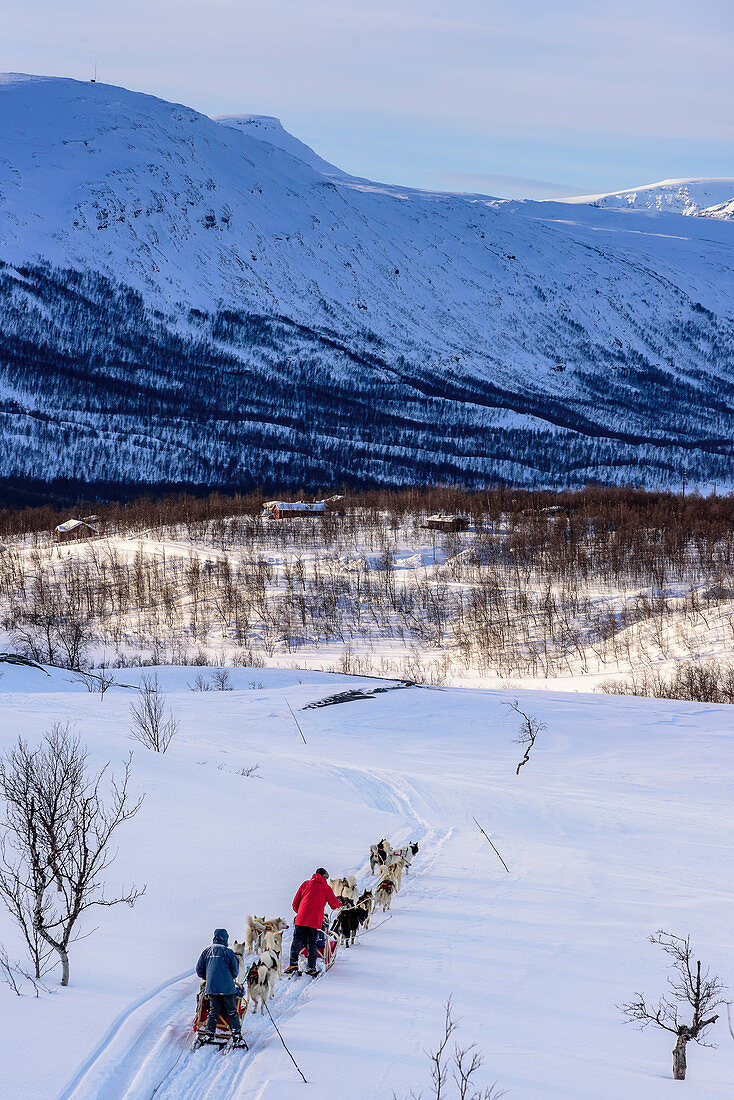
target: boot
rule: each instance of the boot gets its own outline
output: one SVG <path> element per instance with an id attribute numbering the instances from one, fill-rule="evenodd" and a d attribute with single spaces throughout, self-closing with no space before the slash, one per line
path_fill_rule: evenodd
<path id="1" fill-rule="evenodd" d="M 297 963 L 295 964 L 291 964 L 287 966 L 283 972 L 285 974 L 290 974 L 298 972 L 299 968 Z"/>

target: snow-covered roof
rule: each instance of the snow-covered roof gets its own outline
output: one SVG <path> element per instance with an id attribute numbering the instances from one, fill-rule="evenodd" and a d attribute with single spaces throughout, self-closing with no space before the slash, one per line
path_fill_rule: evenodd
<path id="1" fill-rule="evenodd" d="M 450 522 L 456 520 L 468 520 L 469 517 L 463 514 L 442 514 L 438 513 L 426 517 L 426 522 L 431 521 Z"/>
<path id="2" fill-rule="evenodd" d="M 83 520 L 77 519 L 70 519 L 58 525 L 55 530 L 58 532 L 66 533 L 76 529 L 82 526 L 88 527 L 89 529 L 94 530 L 91 524 Z"/>
<path id="3" fill-rule="evenodd" d="M 265 508 L 271 510 L 276 508 L 280 511 L 308 511 L 321 512 L 325 510 L 325 501 L 315 502 L 293 502 L 269 501 L 264 504 Z"/>

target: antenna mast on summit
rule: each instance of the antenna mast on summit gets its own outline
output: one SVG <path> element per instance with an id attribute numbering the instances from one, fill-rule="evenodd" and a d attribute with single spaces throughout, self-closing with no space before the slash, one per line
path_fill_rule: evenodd
<path id="1" fill-rule="evenodd" d="M 90 82 L 92 83 L 96 83 L 97 81 L 98 69 L 98 64 L 95 60 L 94 67 L 94 75 L 91 79 Z"/>

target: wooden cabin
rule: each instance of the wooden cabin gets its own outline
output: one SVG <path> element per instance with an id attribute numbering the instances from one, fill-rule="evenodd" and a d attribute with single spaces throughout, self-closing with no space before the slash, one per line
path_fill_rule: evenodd
<path id="1" fill-rule="evenodd" d="M 76 519 L 70 519 L 60 524 L 55 528 L 54 535 L 55 541 L 59 543 L 90 538 L 98 534 L 98 528 L 86 520 Z"/>
<path id="2" fill-rule="evenodd" d="M 462 515 L 451 515 L 438 514 L 427 517 L 423 525 L 424 528 L 446 532 L 455 532 L 468 530 L 469 524 L 469 517 Z"/>
<path id="3" fill-rule="evenodd" d="M 262 518 L 281 519 L 287 519 L 301 517 L 311 517 L 326 514 L 326 500 L 314 502 L 299 501 L 295 502 L 271 501 L 263 503 Z"/>

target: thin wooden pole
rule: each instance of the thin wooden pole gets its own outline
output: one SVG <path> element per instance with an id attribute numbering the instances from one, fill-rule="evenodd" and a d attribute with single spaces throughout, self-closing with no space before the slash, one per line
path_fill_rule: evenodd
<path id="1" fill-rule="evenodd" d="M 282 1035 L 270 1011 L 269 1006 L 265 1002 L 265 1007 L 284 1048 L 288 1054 L 299 1073 L 304 1083 L 308 1084 L 307 1080 L 304 1075 L 284 1040 Z"/>
<path id="2" fill-rule="evenodd" d="M 302 729 L 292 709 L 288 700 L 284 697 L 287 706 L 302 738 L 305 745 L 307 742 Z"/>
<path id="3" fill-rule="evenodd" d="M 507 873 L 510 873 L 507 865 L 490 838 L 474 816 L 472 815 L 475 823 L 487 840 L 495 852 L 502 863 Z"/>

